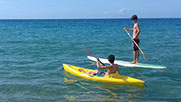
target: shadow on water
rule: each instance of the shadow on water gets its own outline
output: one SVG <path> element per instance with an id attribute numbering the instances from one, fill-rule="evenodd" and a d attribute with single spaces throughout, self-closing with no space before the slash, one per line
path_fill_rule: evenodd
<path id="1" fill-rule="evenodd" d="M 65 72 L 64 83 L 68 86 L 70 91 L 74 90 L 75 91 L 65 94 L 64 97 L 65 99 L 71 101 L 116 101 L 131 102 L 136 100 L 137 99 L 142 99 L 143 97 L 143 92 L 145 87 L 134 86 L 130 85 L 119 85 L 113 84 L 103 83 L 92 81 L 85 79 L 72 75 L 69 73 Z M 70 83 L 70 87 L 69 85 Z"/>

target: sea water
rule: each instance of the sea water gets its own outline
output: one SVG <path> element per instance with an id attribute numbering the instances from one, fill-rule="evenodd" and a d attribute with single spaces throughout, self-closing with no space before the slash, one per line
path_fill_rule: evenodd
<path id="1" fill-rule="evenodd" d="M 162 65 L 168 67 L 165 69 L 158 69 L 132 68 L 120 66 L 120 74 L 123 75 L 133 77 L 145 81 L 146 86 L 142 87 L 123 85 L 115 85 L 91 81 L 71 75 L 63 70 L 62 64 L 69 64 L 86 68 L 96 69 L 96 64 L 86 58 L 90 54 L 83 48 L 82 43 L 97 57 L 107 58 L 109 54 L 115 55 L 117 60 L 132 61 L 133 59 L 132 44 L 131 40 L 127 34 L 123 29 L 124 27 L 131 28 L 134 26 L 130 19 L 63 19 L 61 20 L 0 20 L 0 102 L 50 102 L 73 101 L 129 101 L 133 102 L 148 101 L 160 101 L 177 102 L 181 101 L 181 42 L 181 19 L 139 19 L 141 33 L 140 34 L 140 46 L 144 53 L 148 61 L 145 61 L 141 53 L 140 54 L 139 62 L 149 64 Z"/>

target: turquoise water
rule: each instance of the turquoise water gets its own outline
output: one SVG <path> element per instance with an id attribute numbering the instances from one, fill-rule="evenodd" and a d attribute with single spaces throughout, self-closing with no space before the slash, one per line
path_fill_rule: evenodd
<path id="1" fill-rule="evenodd" d="M 70 74 L 65 72 L 62 68 L 62 64 L 64 63 L 87 68 L 96 69 L 95 63 L 90 61 L 85 57 L 90 54 L 82 47 L 82 43 L 96 56 L 106 58 L 110 54 L 114 54 L 117 60 L 132 61 L 133 56 L 132 52 L 131 41 L 129 37 L 123 29 L 123 27 L 131 28 L 133 24 L 130 19 L 98 19 L 100 20 L 92 19 L 85 20 L 0 20 L 0 76 L 0 101 L 3 102 L 9 101 L 16 102 L 49 102 L 72 101 L 128 101 L 132 102 L 149 101 L 156 101 L 177 102 L 181 101 L 181 78 L 180 74 L 181 70 L 181 46 L 181 19 L 140 19 L 139 21 L 141 28 L 141 32 L 140 37 L 141 41 L 140 46 L 142 50 L 143 50 L 148 61 L 145 61 L 140 54 L 140 62 L 144 63 L 167 66 L 167 69 L 155 69 L 133 68 L 129 68 L 120 66 L 120 74 L 140 79 L 145 81 L 147 86 L 142 87 L 123 85 L 115 85 L 90 81 L 85 79 L 79 78 Z"/>

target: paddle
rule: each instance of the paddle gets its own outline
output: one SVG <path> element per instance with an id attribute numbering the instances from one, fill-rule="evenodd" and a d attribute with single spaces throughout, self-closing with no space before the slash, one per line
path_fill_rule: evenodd
<path id="1" fill-rule="evenodd" d="M 145 60 L 147 61 L 147 60 L 143 52 L 136 42 L 134 41 L 132 37 L 127 30 L 126 28 L 125 30 L 131 39 L 135 44 L 141 52 L 142 53 Z"/>
<path id="2" fill-rule="evenodd" d="M 98 58 L 96 57 L 85 47 L 83 43 L 82 44 L 82 45 L 87 51 L 88 52 L 89 52 L 93 57 Z M 99 60 L 100 63 L 104 66 L 106 65 Z"/>

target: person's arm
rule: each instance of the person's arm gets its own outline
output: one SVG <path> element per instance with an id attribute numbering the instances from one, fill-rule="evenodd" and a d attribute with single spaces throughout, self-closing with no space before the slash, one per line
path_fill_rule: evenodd
<path id="1" fill-rule="evenodd" d="M 120 73 L 119 66 L 117 64 L 117 70 L 120 75 Z"/>
<path id="2" fill-rule="evenodd" d="M 124 30 L 128 30 L 133 32 L 133 29 L 125 28 L 124 29 Z"/>
<path id="3" fill-rule="evenodd" d="M 137 30 L 135 37 L 132 39 L 136 39 L 134 38 L 138 37 L 139 33 L 141 32 L 140 29 L 138 22 L 135 26 L 136 32 Z"/>
<path id="4" fill-rule="evenodd" d="M 100 66 L 99 62 L 99 58 L 97 58 L 97 68 L 102 69 L 107 69 L 111 66 Z"/>

